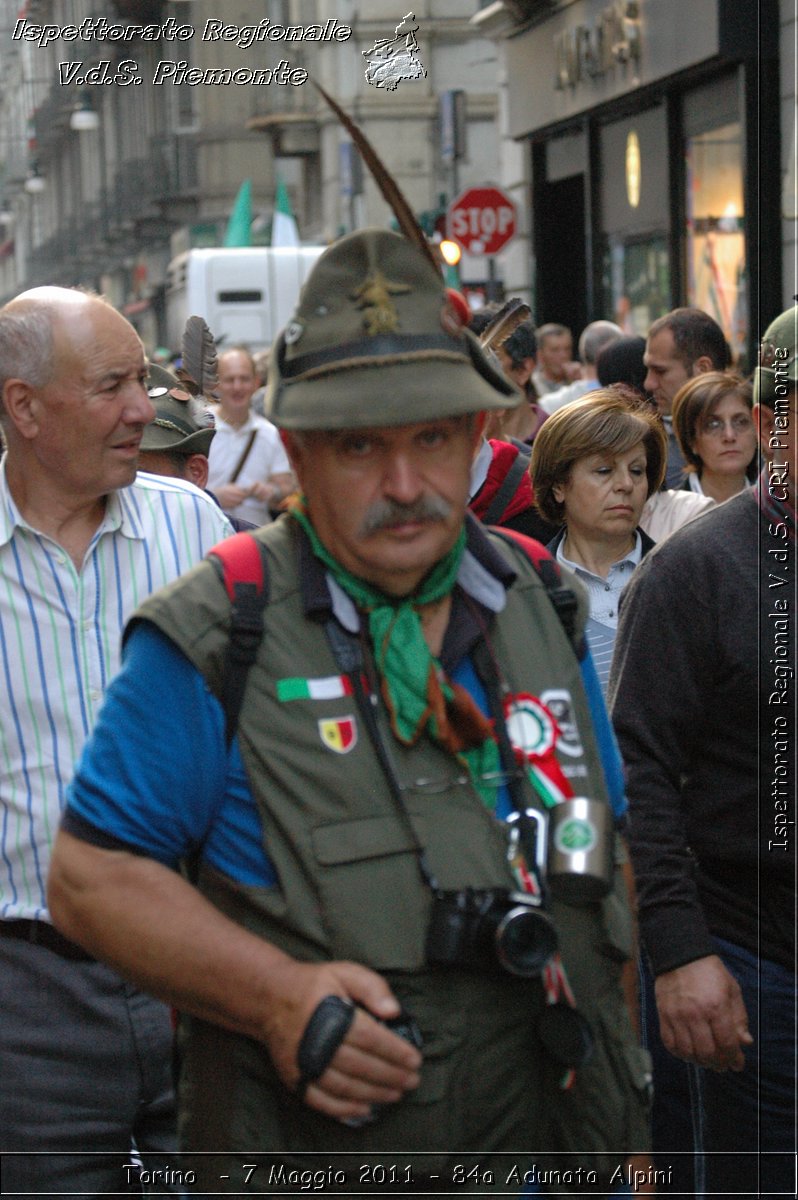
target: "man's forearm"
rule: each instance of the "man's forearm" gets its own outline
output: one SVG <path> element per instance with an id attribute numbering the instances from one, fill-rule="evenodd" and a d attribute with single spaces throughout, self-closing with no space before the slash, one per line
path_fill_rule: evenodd
<path id="1" fill-rule="evenodd" d="M 295 1088 L 299 1082 L 298 1045 L 312 1015 L 324 997 L 335 995 L 357 1006 L 352 1024 L 323 1074 L 308 1087 L 304 1101 L 326 1115 L 344 1121 L 368 1116 L 372 1104 L 394 1103 L 418 1084 L 419 1052 L 379 1022 L 399 1015 L 399 1004 L 381 975 L 358 964 L 346 962 L 303 963 L 229 920 L 178 874 L 155 861 L 128 852 L 101 849 L 61 831 L 56 839 L 50 872 L 49 903 L 54 922 L 64 933 L 150 993 L 191 1014 L 264 1043 L 285 1086 Z"/>
<path id="2" fill-rule="evenodd" d="M 291 958 L 227 919 L 177 873 L 150 859 L 130 853 L 99 849 L 60 831 L 55 846 L 48 895 L 52 920 L 64 933 L 143 988 L 180 1009 L 262 1041 L 264 1036 L 264 1014 L 276 975 L 290 967 Z"/>

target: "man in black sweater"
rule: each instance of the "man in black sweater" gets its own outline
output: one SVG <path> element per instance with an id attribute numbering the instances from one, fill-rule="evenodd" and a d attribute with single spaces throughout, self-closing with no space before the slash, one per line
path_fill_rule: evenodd
<path id="1" fill-rule="evenodd" d="M 646 558 L 623 595 L 608 698 L 627 771 L 631 852 L 637 878 L 642 939 L 653 972 L 660 1031 L 665 1048 L 678 1059 L 700 1066 L 706 1150 L 715 1151 L 706 1161 L 706 1191 L 753 1195 L 790 1192 L 794 1181 L 796 1064 L 793 1031 L 795 1000 L 794 890 L 795 886 L 795 654 L 796 592 L 795 493 L 797 307 L 778 317 L 765 334 L 755 388 L 755 410 L 764 462 L 759 484 L 679 530 Z"/>

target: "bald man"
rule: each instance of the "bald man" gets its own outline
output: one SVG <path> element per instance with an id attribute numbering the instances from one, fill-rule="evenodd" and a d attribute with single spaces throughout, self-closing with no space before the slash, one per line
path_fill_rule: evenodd
<path id="1" fill-rule="evenodd" d="M 148 364 L 134 328 L 99 296 L 49 286 L 25 292 L 0 310 L 0 421 L 7 450 L 0 463 L 0 944 L 0 1134 L 4 1194 L 92 1194 L 128 1190 L 132 1147 L 136 1146 L 148 1168 L 163 1165 L 176 1146 L 171 1078 L 171 1025 L 167 1008 L 131 987 L 54 929 L 46 906 L 45 889 L 50 853 L 66 789 L 111 677 L 118 671 L 121 627 L 140 599 L 195 564 L 231 527 L 213 500 L 180 480 L 135 477 L 142 431 L 154 414 L 145 386 Z"/>

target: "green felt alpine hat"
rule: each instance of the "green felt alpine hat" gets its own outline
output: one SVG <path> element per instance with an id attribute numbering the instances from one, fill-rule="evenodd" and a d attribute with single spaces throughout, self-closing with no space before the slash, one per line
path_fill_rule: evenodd
<path id="1" fill-rule="evenodd" d="M 795 347 L 798 337 L 798 305 L 794 305 L 778 316 L 767 329 L 760 344 L 760 357 L 754 380 L 754 402 L 772 407 L 778 395 L 786 396 L 798 380 L 798 354 Z"/>
<path id="2" fill-rule="evenodd" d="M 383 229 L 366 229 L 341 238 L 319 258 L 305 284 L 294 317 L 278 337 L 271 356 L 266 413 L 275 424 L 286 429 L 338 429 L 409 424 L 482 411 L 515 407 L 524 400 L 517 388 L 489 362 L 445 288 L 442 277 L 420 251 L 404 237 Z"/>
<path id="3" fill-rule="evenodd" d="M 142 451 L 166 451 L 189 455 L 198 453 L 208 456 L 211 442 L 215 434 L 212 414 L 204 406 L 202 399 L 193 397 L 181 380 L 163 367 L 152 363 L 148 367 L 147 391 L 156 414 L 154 419 L 145 427 L 140 447 Z"/>

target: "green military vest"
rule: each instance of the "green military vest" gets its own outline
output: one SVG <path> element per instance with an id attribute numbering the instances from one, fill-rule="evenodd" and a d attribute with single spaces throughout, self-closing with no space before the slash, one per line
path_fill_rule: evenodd
<path id="1" fill-rule="evenodd" d="M 382 704 L 376 713 L 396 768 L 415 839 L 400 814 L 353 696 L 348 694 L 322 624 L 304 617 L 297 570 L 299 529 L 286 519 L 256 533 L 269 551 L 270 590 L 261 645 L 249 675 L 238 727 L 239 746 L 262 822 L 264 847 L 279 879 L 279 888 L 254 888 L 232 883 L 208 867 L 201 867 L 197 885 L 215 905 L 237 922 L 305 962 L 350 958 L 381 972 L 423 1029 L 425 1061 L 420 1089 L 369 1126 L 353 1131 L 315 1114 L 282 1087 L 262 1046 L 193 1019 L 189 1024 L 182 1095 L 184 1144 L 191 1147 L 363 1153 L 400 1145 L 410 1151 L 542 1149 L 550 1136 L 556 1078 L 536 1036 L 544 999 L 539 981 L 519 981 L 498 969 L 491 975 L 425 967 L 425 945 L 432 893 L 421 876 L 414 840 L 421 844 L 434 878 L 444 889 L 514 887 L 507 854 L 507 829 L 481 802 L 455 759 L 426 737 L 406 748 L 392 736 Z M 507 592 L 506 608 L 492 620 L 487 637 L 506 694 L 568 697 L 572 722 L 559 760 L 575 791 L 608 802 L 604 779 L 577 660 L 539 577 L 522 550 L 493 539 L 519 576 Z M 633 1049 L 618 986 L 620 962 L 629 951 L 629 917 L 620 877 L 614 892 L 602 905 L 553 905 L 562 954 L 579 1003 L 601 1039 L 608 1021 L 621 1047 Z M 230 602 L 212 564 L 204 563 L 144 603 L 137 616 L 152 622 L 175 642 L 218 694 L 229 628 Z M 628 1107 L 633 1090 L 627 1077 L 616 1085 Z M 607 1136 L 626 1137 L 622 1121 Z M 589 1149 L 624 1149 L 607 1141 Z M 527 804 L 540 807 L 530 786 Z M 463 1095 L 455 1079 L 470 1081 Z M 598 1091 L 613 1091 L 603 1078 Z"/>

